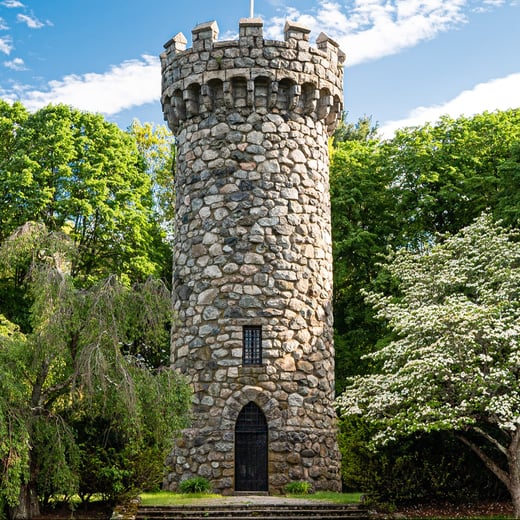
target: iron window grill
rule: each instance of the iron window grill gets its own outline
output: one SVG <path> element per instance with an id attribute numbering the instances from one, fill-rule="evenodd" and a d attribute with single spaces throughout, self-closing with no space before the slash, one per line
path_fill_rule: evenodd
<path id="1" fill-rule="evenodd" d="M 243 326 L 243 365 L 257 365 L 262 364 L 262 326 Z"/>

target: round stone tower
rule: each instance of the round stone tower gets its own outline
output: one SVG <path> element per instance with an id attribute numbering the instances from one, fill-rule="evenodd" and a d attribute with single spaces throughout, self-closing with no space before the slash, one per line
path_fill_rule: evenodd
<path id="1" fill-rule="evenodd" d="M 214 490 L 226 494 L 241 492 L 280 492 L 289 481 L 306 480 L 317 490 L 340 490 L 340 482 L 334 399 L 334 359 L 332 317 L 332 270 L 328 140 L 342 114 L 343 54 L 335 42 L 322 33 L 317 37 L 317 49 L 309 45 L 309 30 L 298 24 L 286 23 L 284 41 L 264 40 L 262 20 L 251 18 L 241 20 L 238 40 L 219 42 L 216 22 L 201 24 L 192 30 L 192 48 L 186 49 L 187 40 L 181 33 L 168 42 L 161 57 L 163 85 L 162 101 L 165 117 L 177 140 L 176 193 L 174 250 L 174 307 L 176 315 L 172 341 L 172 366 L 187 377 L 194 389 L 192 421 L 167 461 L 170 468 L 166 486 L 174 491 L 181 480 L 198 475 L 210 479 Z"/>

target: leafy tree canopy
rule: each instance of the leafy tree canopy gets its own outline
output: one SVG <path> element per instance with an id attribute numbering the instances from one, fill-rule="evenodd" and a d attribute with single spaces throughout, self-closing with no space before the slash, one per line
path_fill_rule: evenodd
<path id="1" fill-rule="evenodd" d="M 336 338 L 336 390 L 341 391 L 347 376 L 361 373 L 370 369 L 370 360 L 359 363 L 359 357 L 379 342 L 387 342 L 392 338 L 384 324 L 374 321 L 372 310 L 361 297 L 361 288 L 381 289 L 391 283 L 378 264 L 381 255 L 389 248 L 406 248 L 419 251 L 436 240 L 438 233 L 455 233 L 469 224 L 485 209 L 508 225 L 520 225 L 520 109 L 452 119 L 445 116 L 434 124 L 400 130 L 393 139 L 383 141 L 377 135 L 377 126 L 371 126 L 370 118 L 362 118 L 355 124 L 343 122 L 332 144 L 330 183 L 331 191 L 334 268 L 334 303 Z"/>
<path id="2" fill-rule="evenodd" d="M 471 225 L 422 252 L 416 253 L 401 248 L 390 260 L 387 267 L 398 283 L 399 297 L 369 292 L 366 299 L 377 309 L 377 317 L 387 322 L 396 335 L 396 339 L 368 355 L 379 368 L 374 374 L 354 377 L 337 402 L 341 412 L 345 416 L 360 414 L 379 430 L 373 442 L 388 443 L 400 437 L 422 431 L 455 430 L 462 441 L 472 448 L 487 466 L 505 484 L 512 496 L 517 518 L 520 514 L 520 345 L 520 231 L 507 229 L 495 223 L 489 215 L 482 215 Z M 483 448 L 479 440 L 488 444 Z"/>
<path id="3" fill-rule="evenodd" d="M 72 265 L 72 275 L 87 280 L 95 280 L 113 273 L 131 280 L 145 279 L 149 274 L 161 274 L 162 263 L 167 261 L 166 248 L 159 248 L 164 233 L 153 219 L 152 185 L 142 154 L 133 137 L 99 115 L 79 111 L 64 105 L 48 106 L 28 115 L 21 105 L 0 102 L 0 139 L 5 153 L 0 153 L 0 241 L 4 240 L 20 226 L 29 221 L 43 223 L 50 231 L 63 231 L 71 237 L 79 251 Z"/>
<path id="4" fill-rule="evenodd" d="M 174 184 L 173 173 L 175 166 L 176 152 L 175 139 L 170 130 L 164 125 L 154 125 L 150 123 L 141 124 L 138 120 L 134 120 L 129 128 L 129 133 L 135 140 L 139 151 L 145 161 L 146 169 L 152 181 L 155 213 L 157 219 L 170 237 L 173 231 L 174 209 L 175 205 L 174 194 Z"/>

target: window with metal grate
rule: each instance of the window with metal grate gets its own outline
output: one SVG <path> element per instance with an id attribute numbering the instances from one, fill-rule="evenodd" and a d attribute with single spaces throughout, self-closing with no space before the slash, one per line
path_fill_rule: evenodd
<path id="1" fill-rule="evenodd" d="M 262 364 L 262 326 L 243 326 L 243 365 L 257 365 Z"/>

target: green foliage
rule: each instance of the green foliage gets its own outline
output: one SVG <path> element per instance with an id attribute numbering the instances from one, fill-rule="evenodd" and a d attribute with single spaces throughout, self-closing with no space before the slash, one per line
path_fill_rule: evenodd
<path id="1" fill-rule="evenodd" d="M 378 317 L 387 321 L 395 332 L 397 338 L 369 355 L 380 367 L 374 374 L 355 377 L 337 401 L 343 416 L 361 415 L 376 432 L 372 440 L 377 444 L 389 444 L 400 438 L 420 432 L 451 430 L 482 459 L 485 464 L 505 485 L 513 497 L 518 496 L 515 476 L 518 444 L 520 437 L 520 399 L 518 393 L 518 368 L 520 357 L 520 307 L 517 302 L 520 291 L 520 233 L 515 230 L 508 230 L 493 222 L 491 216 L 483 215 L 470 226 L 419 254 L 401 249 L 390 260 L 387 267 L 399 283 L 400 297 L 386 296 L 380 293 L 369 293 L 366 298 L 376 308 Z"/>
<path id="2" fill-rule="evenodd" d="M 448 500 L 454 503 L 483 500 L 502 500 L 507 498 L 507 490 L 491 473 L 482 471 L 482 463 L 475 454 L 461 444 L 452 433 L 440 432 L 412 436 L 380 448 L 376 451 L 369 448 L 371 437 L 377 432 L 364 419 L 356 416 L 352 416 L 341 419 L 338 440 L 342 454 L 342 479 L 347 488 L 362 491 L 367 501 L 379 504 L 397 504 Z"/>
<path id="3" fill-rule="evenodd" d="M 360 142 L 365 141 L 369 141 L 377 139 L 378 128 L 378 124 L 372 124 L 372 117 L 366 116 L 360 117 L 356 123 L 351 123 L 347 121 L 348 113 L 345 113 L 337 128 L 334 133 L 333 138 L 335 144 L 350 141 L 356 141 Z"/>
<path id="4" fill-rule="evenodd" d="M 312 487 L 310 483 L 306 481 L 292 481 L 285 485 L 284 489 L 286 494 L 306 495 L 312 492 Z"/>
<path id="5" fill-rule="evenodd" d="M 179 490 L 183 493 L 211 493 L 211 485 L 209 481 L 205 478 L 200 476 L 196 476 L 191 478 L 181 481 L 179 485 Z"/>
<path id="6" fill-rule="evenodd" d="M 58 494 L 69 496 L 78 490 L 84 498 L 100 490 L 110 499 L 134 490 L 156 485 L 162 478 L 162 464 L 177 431 L 185 426 L 190 399 L 187 385 L 171 371 L 154 371 L 128 351 L 138 343 L 150 345 L 164 342 L 167 328 L 171 321 L 171 296 L 165 285 L 153 278 L 129 287 L 113 276 L 88 287 L 75 288 L 73 278 L 67 270 L 71 239 L 59 233 L 43 233 L 40 226 L 28 226 L 24 233 L 35 232 L 43 241 L 26 239 L 20 251 L 26 253 L 25 245 L 33 243 L 35 249 L 28 255 L 32 260 L 25 283 L 31 299 L 30 332 L 22 335 L 15 325 L 2 318 L 0 330 L 0 458 L 4 471 L 0 477 L 0 495 L 7 504 L 16 505 L 25 481 L 43 500 Z M 3 248 L 0 254 L 13 255 L 16 249 Z M 3 262 L 4 269 L 9 269 L 10 262 Z"/>
<path id="7" fill-rule="evenodd" d="M 0 331 L 0 383 L 0 459 L 3 469 L 0 479 L 0 502 L 12 507 L 17 503 L 21 486 L 28 479 L 29 471 L 30 445 L 30 427 L 27 421 L 28 412 L 25 399 L 27 395 L 26 389 L 22 383 L 24 365 L 23 361 L 26 347 L 26 339 L 19 331 L 17 326 L 11 323 L 0 315 L 1 320 Z"/>
<path id="8" fill-rule="evenodd" d="M 384 325 L 373 318 L 373 311 L 364 301 L 360 291 L 376 283 L 380 269 L 377 263 L 394 236 L 398 237 L 400 223 L 395 214 L 395 201 L 388 187 L 392 179 L 390 173 L 382 167 L 381 144 L 377 139 L 344 141 L 338 144 L 333 150 L 330 172 L 334 269 L 334 310 L 336 357 L 336 389 L 338 393 L 344 388 L 346 376 L 363 373 L 369 369 L 368 364 L 360 359 L 384 333 Z"/>
<path id="9" fill-rule="evenodd" d="M 79 450 L 74 437 L 74 432 L 69 425 L 58 415 L 52 416 L 48 413 L 47 416 L 35 416 L 32 422 L 32 428 L 31 441 L 32 445 L 31 462 L 38 470 L 36 477 L 36 486 L 39 494 L 46 502 L 50 496 L 58 494 L 69 496 L 73 495 L 78 489 L 78 478 Z"/>
<path id="10" fill-rule="evenodd" d="M 497 206 L 494 213 L 496 217 L 502 219 L 504 223 L 516 227 L 520 227 L 520 205 L 519 201 L 520 185 L 520 141 L 517 136 L 517 141 L 511 145 L 509 155 L 498 167 L 499 178 L 498 183 Z"/>
<path id="11" fill-rule="evenodd" d="M 389 249 L 404 248 L 420 251 L 436 240 L 437 233 L 455 233 L 469 224 L 485 209 L 508 224 L 516 224 L 520 213 L 519 165 L 520 113 L 518 109 L 455 119 L 443 118 L 435 124 L 400 130 L 393 139 L 383 142 L 377 138 L 377 128 L 372 127 L 369 117 L 360 119 L 357 124 L 344 123 L 339 129 L 332 150 L 330 183 L 331 191 L 334 268 L 334 305 L 337 353 L 336 374 L 337 392 L 343 389 L 346 377 L 372 370 L 370 359 L 358 360 L 380 342 L 388 342 L 392 337 L 382 322 L 375 321 L 373 311 L 360 295 L 361 289 L 374 289 L 385 292 L 392 291 L 392 282 L 380 268 L 381 256 Z"/>
<path id="12" fill-rule="evenodd" d="M 508 206 L 519 206 L 520 194 L 496 189 L 504 182 L 502 164 L 511 157 L 511 149 L 520 137 L 520 109 L 479 114 L 469 118 L 465 117 L 454 119 L 443 117 L 436 124 L 400 130 L 384 147 L 385 167 L 392 171 L 398 204 L 396 214 L 405 219 L 403 229 L 408 244 L 420 249 L 436 233 L 456 232 L 468 225 L 485 210 L 494 213 L 504 196 L 509 196 Z"/>
<path id="13" fill-rule="evenodd" d="M 130 134 L 135 140 L 139 151 L 146 165 L 146 169 L 153 183 L 153 193 L 155 205 L 156 217 L 169 234 L 173 231 L 172 227 L 174 218 L 175 197 L 173 172 L 175 167 L 176 154 L 175 141 L 173 134 L 169 131 L 165 125 L 154 125 L 150 123 L 141 124 L 138 120 L 134 120 L 129 129 Z"/>
<path id="14" fill-rule="evenodd" d="M 348 124 L 336 135 L 332 150 L 331 171 L 331 189 L 334 267 L 334 309 L 336 364 L 336 391 L 341 394 L 349 376 L 378 373 L 385 360 L 365 355 L 375 350 L 383 351 L 397 339 L 399 331 L 388 326 L 388 320 L 376 319 L 376 311 L 362 295 L 363 290 L 399 297 L 400 290 L 393 275 L 380 264 L 389 250 L 403 249 L 422 253 L 439 240 L 439 232 L 455 233 L 471 223 L 484 209 L 507 224 L 517 226 L 520 204 L 519 174 L 520 170 L 520 109 L 452 119 L 444 117 L 435 124 L 401 130 L 389 141 L 378 140 L 376 132 L 367 132 L 367 121 L 360 120 L 357 125 Z M 392 459 L 406 456 L 397 442 L 384 449 Z M 348 461 L 352 457 L 347 448 L 342 448 L 343 460 Z M 417 441 L 418 447 L 427 440 L 422 435 Z M 418 308 L 415 316 L 420 319 L 424 309 Z M 403 494 L 407 485 L 405 480 L 400 483 Z M 399 482 L 394 474 L 394 483 L 398 486 Z M 372 474 L 377 475 L 377 463 Z M 360 439 L 361 446 L 368 441 Z"/>
<path id="15" fill-rule="evenodd" d="M 3 120 L 4 138 L 9 141 L 10 153 L 0 160 L 0 243 L 29 220 L 43 224 L 51 231 L 61 231 L 70 236 L 79 254 L 72 259 L 71 274 L 89 281 L 105 277 L 110 273 L 126 277 L 130 280 L 144 279 L 151 274 L 160 275 L 163 261 L 167 264 L 167 249 L 161 241 L 165 234 L 153 220 L 152 183 L 133 137 L 98 115 L 78 111 L 67 106 L 60 105 L 45 107 L 32 114 L 22 116 L 15 111 Z M 0 140 L 2 132 L 0 119 Z"/>
<path id="16" fill-rule="evenodd" d="M 162 219 L 171 218 L 173 138 L 164 128 L 134 123 L 132 132 L 124 132 L 98 115 L 81 112 L 63 105 L 45 107 L 30 115 L 19 102 L 12 105 L 0 101 L 0 320 L 0 465 L 0 503 L 14 507 L 23 491 L 27 496 L 36 490 L 43 501 L 57 494 L 68 496 L 79 490 L 85 499 L 102 488 L 108 497 L 156 485 L 162 478 L 164 457 L 176 432 L 185 425 L 189 403 L 188 387 L 170 371 L 154 370 L 169 363 L 169 331 L 172 323 L 170 291 L 157 277 L 171 278 L 171 253 Z"/>

